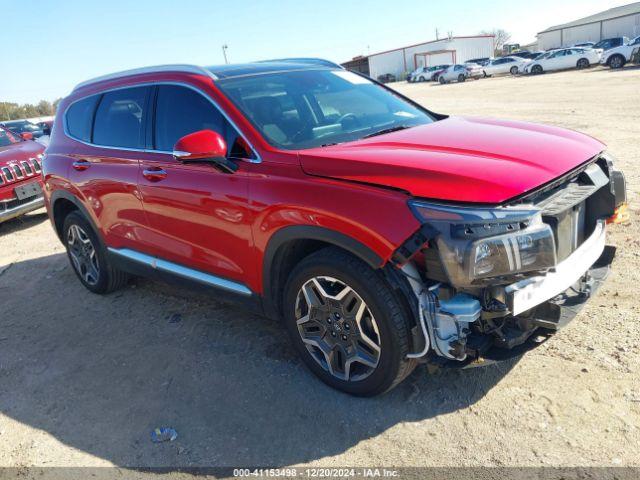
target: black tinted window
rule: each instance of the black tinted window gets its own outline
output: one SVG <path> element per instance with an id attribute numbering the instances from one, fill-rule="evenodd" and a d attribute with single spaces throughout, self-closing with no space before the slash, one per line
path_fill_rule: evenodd
<path id="1" fill-rule="evenodd" d="M 212 103 L 202 95 L 186 87 L 167 85 L 160 85 L 158 89 L 155 126 L 155 149 L 165 151 L 172 151 L 176 142 L 185 135 L 201 130 L 212 130 L 217 132 L 227 139 L 228 144 L 232 146 L 234 139 L 229 139 L 229 127 L 224 117 Z"/>
<path id="2" fill-rule="evenodd" d="M 100 145 L 130 148 L 144 148 L 144 117 L 148 87 L 138 87 L 108 92 L 104 94 L 97 109 L 93 137 L 93 143 Z"/>
<path id="3" fill-rule="evenodd" d="M 92 96 L 78 101 L 72 104 L 68 109 L 66 113 L 66 123 L 68 133 L 73 137 L 83 141 L 88 142 L 91 140 L 91 129 L 94 111 L 99 96 Z"/>

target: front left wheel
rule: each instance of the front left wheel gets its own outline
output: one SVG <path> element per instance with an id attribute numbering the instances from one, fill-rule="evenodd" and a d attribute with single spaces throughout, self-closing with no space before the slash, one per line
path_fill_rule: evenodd
<path id="1" fill-rule="evenodd" d="M 108 260 L 105 249 L 99 240 L 93 228 L 83 215 L 77 212 L 72 212 L 65 219 L 63 227 L 63 239 L 71 265 L 82 284 L 93 293 L 104 294 L 114 291 L 124 286 L 128 279 L 128 275 L 114 267 Z"/>
<path id="2" fill-rule="evenodd" d="M 411 349 L 410 320 L 407 312 L 381 274 L 359 259 L 340 249 L 329 247 L 312 254 L 301 261 L 291 274 L 285 288 L 283 309 L 287 329 L 296 349 L 309 369 L 328 385 L 347 393 L 359 396 L 372 396 L 388 391 L 405 378 L 415 368 L 415 361 L 406 358 Z"/>

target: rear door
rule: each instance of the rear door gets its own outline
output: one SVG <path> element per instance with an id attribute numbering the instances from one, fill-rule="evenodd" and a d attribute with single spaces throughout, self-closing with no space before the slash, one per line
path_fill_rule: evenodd
<path id="1" fill-rule="evenodd" d="M 71 104 L 66 113 L 66 128 L 68 135 L 80 142 L 74 152 L 69 177 L 71 184 L 77 187 L 87 206 L 95 216 L 108 245 L 118 248 L 124 247 L 135 248 L 138 233 L 145 223 L 145 218 L 137 187 L 139 161 L 143 153 L 145 141 L 145 126 L 151 88 L 143 86 L 119 89 L 81 99 Z"/>
<path id="2" fill-rule="evenodd" d="M 235 129 L 207 95 L 186 85 L 160 84 L 154 92 L 155 113 L 153 117 L 151 141 L 154 152 L 141 163 L 141 171 L 138 181 L 148 224 L 141 234 L 144 245 L 152 254 L 173 264 L 212 273 L 228 279 L 242 280 L 247 270 L 253 266 L 250 253 L 251 244 L 250 213 L 248 206 L 248 174 L 253 154 Z M 210 163 L 183 163 L 172 155 L 175 143 L 185 135 L 204 129 L 216 131 L 225 137 L 228 145 L 228 156 L 237 159 L 238 170 L 232 174 L 223 172 Z"/>

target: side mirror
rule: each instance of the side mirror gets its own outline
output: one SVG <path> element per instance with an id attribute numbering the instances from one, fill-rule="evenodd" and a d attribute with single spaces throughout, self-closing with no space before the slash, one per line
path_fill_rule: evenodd
<path id="1" fill-rule="evenodd" d="M 173 156 L 183 162 L 211 162 L 216 164 L 225 171 L 229 173 L 235 172 L 238 168 L 236 164 L 227 158 L 227 144 L 223 137 L 217 132 L 210 130 L 200 130 L 180 138 L 174 147 Z"/>
<path id="2" fill-rule="evenodd" d="M 20 135 L 23 140 L 33 140 L 33 134 L 29 132 L 24 132 L 20 134 Z"/>

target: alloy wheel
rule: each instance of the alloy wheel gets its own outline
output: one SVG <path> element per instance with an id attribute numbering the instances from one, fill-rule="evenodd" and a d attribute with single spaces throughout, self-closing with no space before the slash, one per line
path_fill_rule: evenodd
<path id="1" fill-rule="evenodd" d="M 380 360 L 381 346 L 379 329 L 370 308 L 355 290 L 342 281 L 332 277 L 316 276 L 305 282 L 300 289 L 296 297 L 295 316 L 299 335 L 311 357 L 325 370 L 338 379 L 346 381 L 358 381 L 366 378 L 374 372 Z"/>
<path id="2" fill-rule="evenodd" d="M 81 227 L 76 224 L 72 224 L 69 228 L 67 234 L 67 244 L 70 257 L 75 270 L 88 285 L 96 285 L 99 279 L 100 271 L 98 259 L 95 248 L 86 232 Z"/>

